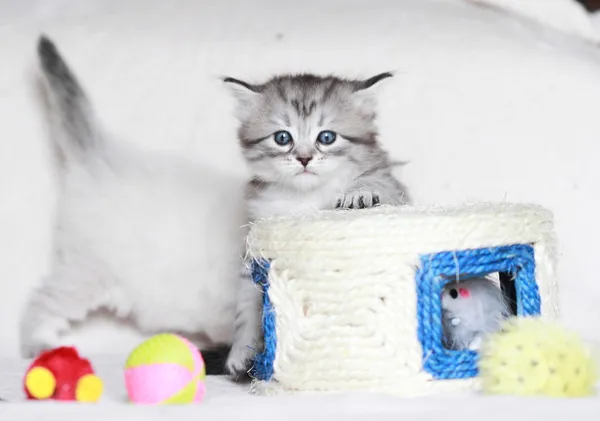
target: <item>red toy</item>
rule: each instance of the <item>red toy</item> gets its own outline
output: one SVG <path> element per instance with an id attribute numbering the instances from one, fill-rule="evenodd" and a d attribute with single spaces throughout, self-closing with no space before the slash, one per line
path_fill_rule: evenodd
<path id="1" fill-rule="evenodd" d="M 82 358 L 74 347 L 61 347 L 43 352 L 28 368 L 24 381 L 24 389 L 28 399 L 36 400 L 51 399 L 65 401 L 96 402 L 101 396 L 103 389 L 102 381 L 95 374 L 91 363 L 86 359 Z"/>

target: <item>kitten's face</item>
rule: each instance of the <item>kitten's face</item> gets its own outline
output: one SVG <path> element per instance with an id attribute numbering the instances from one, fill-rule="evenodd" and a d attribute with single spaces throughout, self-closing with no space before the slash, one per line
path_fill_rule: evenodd
<path id="1" fill-rule="evenodd" d="M 336 177 L 353 178 L 359 173 L 362 165 L 369 161 L 369 153 L 376 143 L 375 110 L 374 94 L 368 89 L 381 80 L 392 75 L 385 73 L 364 81 L 350 81 L 332 77 L 320 77 L 309 75 L 275 77 L 263 85 L 252 85 L 230 78 L 225 79 L 235 90 L 238 101 L 238 116 L 240 120 L 239 136 L 244 156 L 256 178 L 300 190 L 311 190 Z"/>

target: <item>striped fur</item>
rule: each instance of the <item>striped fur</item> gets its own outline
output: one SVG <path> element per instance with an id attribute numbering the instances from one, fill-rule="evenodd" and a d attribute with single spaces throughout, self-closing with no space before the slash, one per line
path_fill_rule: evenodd
<path id="1" fill-rule="evenodd" d="M 276 76 L 262 84 L 253 84 L 233 78 L 223 79 L 232 89 L 237 99 L 237 115 L 240 121 L 238 135 L 243 155 L 252 173 L 252 180 L 248 183 L 247 198 L 250 221 L 271 216 L 305 212 L 320 209 L 349 208 L 362 208 L 385 204 L 401 204 L 408 201 L 405 188 L 392 174 L 393 164 L 379 144 L 376 119 L 374 86 L 393 75 L 383 73 L 365 80 L 349 80 L 331 76 L 322 77 L 310 74 Z M 248 278 L 242 285 L 237 307 L 234 343 L 227 364 L 230 372 L 240 374 L 246 372 L 255 351 L 260 349 L 260 293 Z M 330 130 L 336 134 L 335 142 L 326 145 L 318 142 L 319 133 Z M 275 142 L 275 134 L 281 131 L 288 131 L 293 141 L 283 146 Z"/>

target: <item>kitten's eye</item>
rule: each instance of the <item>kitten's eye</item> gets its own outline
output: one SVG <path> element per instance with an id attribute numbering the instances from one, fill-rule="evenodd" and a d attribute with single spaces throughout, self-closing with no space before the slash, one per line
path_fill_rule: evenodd
<path id="1" fill-rule="evenodd" d="M 324 145 L 328 145 L 333 143 L 336 139 L 336 133 L 332 131 L 327 130 L 319 133 L 317 137 L 317 141 L 322 144 Z"/>
<path id="2" fill-rule="evenodd" d="M 293 140 L 291 135 L 289 132 L 285 131 L 279 131 L 273 134 L 273 136 L 276 143 L 283 146 L 288 144 Z"/>
<path id="3" fill-rule="evenodd" d="M 450 297 L 454 299 L 456 299 L 458 296 L 458 291 L 454 288 L 449 291 L 449 293 Z"/>

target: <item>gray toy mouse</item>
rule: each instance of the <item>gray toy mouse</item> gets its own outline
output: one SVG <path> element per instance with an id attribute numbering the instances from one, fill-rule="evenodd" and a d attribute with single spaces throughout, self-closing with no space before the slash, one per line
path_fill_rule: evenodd
<path id="1" fill-rule="evenodd" d="M 492 280 L 485 278 L 472 278 L 446 284 L 442 294 L 442 316 L 444 343 L 446 349 L 455 350 L 468 349 L 477 350 L 481 344 L 482 336 L 499 330 L 501 323 L 510 315 L 510 311 L 501 289 Z"/>

